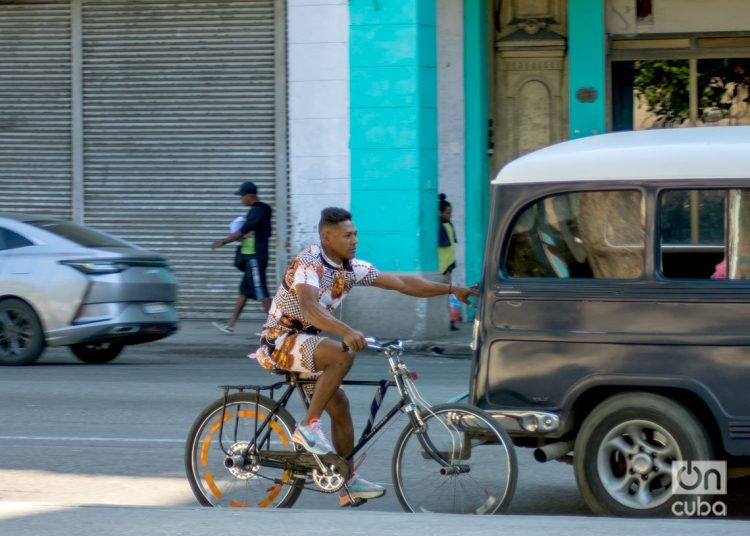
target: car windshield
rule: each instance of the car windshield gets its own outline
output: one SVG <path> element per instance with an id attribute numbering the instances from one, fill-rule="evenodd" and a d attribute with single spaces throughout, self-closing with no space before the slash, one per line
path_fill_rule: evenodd
<path id="1" fill-rule="evenodd" d="M 28 223 L 74 242 L 85 247 L 97 248 L 98 247 L 126 247 L 130 248 L 134 247 L 132 244 L 105 233 L 86 227 L 63 221 L 49 220 L 41 220 Z"/>

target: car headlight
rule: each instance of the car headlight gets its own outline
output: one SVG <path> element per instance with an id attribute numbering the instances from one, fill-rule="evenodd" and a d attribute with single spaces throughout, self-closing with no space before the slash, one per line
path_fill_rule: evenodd
<path id="1" fill-rule="evenodd" d="M 86 274 L 103 274 L 118 273 L 124 271 L 128 266 L 127 264 L 113 261 L 97 260 L 64 260 L 59 263 L 70 266 Z"/>

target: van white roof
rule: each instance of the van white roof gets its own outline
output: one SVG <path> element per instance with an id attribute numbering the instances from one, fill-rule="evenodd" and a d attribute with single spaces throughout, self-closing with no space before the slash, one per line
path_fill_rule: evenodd
<path id="1" fill-rule="evenodd" d="M 567 141 L 535 151 L 508 163 L 497 175 L 491 184 L 514 184 L 603 180 L 616 181 L 677 179 L 750 178 L 750 126 L 675 128 L 610 133 Z"/>

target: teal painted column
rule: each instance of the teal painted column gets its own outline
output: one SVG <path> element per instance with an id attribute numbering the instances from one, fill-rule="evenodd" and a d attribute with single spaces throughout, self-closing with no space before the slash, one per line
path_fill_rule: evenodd
<path id="1" fill-rule="evenodd" d="M 373 262 L 382 270 L 428 272 L 437 270 L 437 125 L 436 14 L 435 0 L 350 0 L 350 100 L 351 208 L 360 239 L 357 256 Z"/>
<path id="2" fill-rule="evenodd" d="M 465 215 L 466 242 L 465 246 L 466 280 L 469 285 L 480 281 L 489 207 L 488 120 L 487 23 L 487 7 L 486 0 L 464 0 L 464 60 L 465 126 Z"/>
<path id="3" fill-rule="evenodd" d="M 572 139 L 606 132 L 606 38 L 604 18 L 604 0 L 568 0 L 569 33 L 568 37 L 569 77 L 569 134 Z"/>

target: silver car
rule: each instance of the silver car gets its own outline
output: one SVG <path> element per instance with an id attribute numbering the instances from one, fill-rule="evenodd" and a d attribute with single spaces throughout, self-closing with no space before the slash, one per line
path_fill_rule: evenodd
<path id="1" fill-rule="evenodd" d="M 77 357 L 86 363 L 106 363 L 118 356 L 125 346 L 157 340 L 174 333 L 178 328 L 178 319 L 174 308 L 178 284 L 163 256 L 89 227 L 47 218 L 13 213 L 0 213 L 0 365 L 22 365 L 37 361 L 46 346 L 68 346 Z"/>

